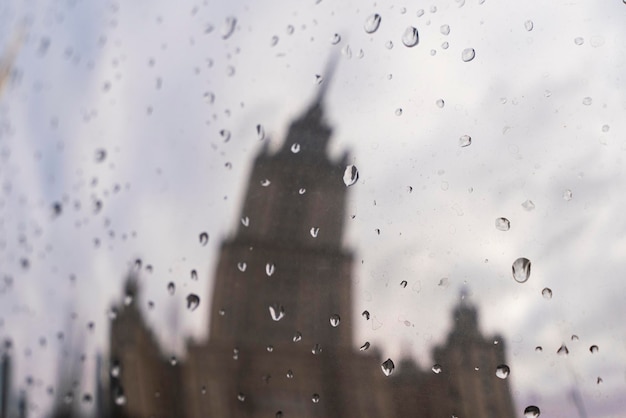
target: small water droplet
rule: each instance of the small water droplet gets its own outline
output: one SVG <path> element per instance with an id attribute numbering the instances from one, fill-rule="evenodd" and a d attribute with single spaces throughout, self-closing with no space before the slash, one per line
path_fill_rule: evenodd
<path id="1" fill-rule="evenodd" d="M 501 217 L 496 219 L 495 224 L 496 228 L 501 231 L 508 231 L 510 228 L 510 222 L 507 218 Z"/>
<path id="2" fill-rule="evenodd" d="M 319 394 L 315 393 L 312 396 L 312 402 L 316 404 L 319 403 L 320 399 L 320 398 Z"/>
<path id="3" fill-rule="evenodd" d="M 431 369 L 435 374 L 438 374 L 442 372 L 442 366 L 439 364 L 434 364 Z"/>
<path id="4" fill-rule="evenodd" d="M 293 25 L 288 25 L 286 29 L 286 33 L 289 35 L 293 34 L 295 29 Z"/>
<path id="5" fill-rule="evenodd" d="M 397 108 L 395 111 L 395 115 L 397 116 L 401 116 L 403 112 L 402 108 Z"/>
<path id="6" fill-rule="evenodd" d="M 443 99 L 438 99 L 436 102 L 436 106 L 440 108 L 443 108 L 445 105 L 445 103 Z"/>
<path id="7" fill-rule="evenodd" d="M 250 222 L 248 217 L 246 216 L 241 218 L 241 222 L 244 227 L 248 227 L 249 226 L 249 222 Z"/>
<path id="8" fill-rule="evenodd" d="M 270 42 L 270 46 L 274 46 L 277 45 L 278 41 L 279 41 L 279 37 L 275 35 L 271 38 Z"/>
<path id="9" fill-rule="evenodd" d="M 592 104 L 593 100 L 591 97 L 584 97 L 582 103 L 586 106 L 590 106 Z"/>
<path id="10" fill-rule="evenodd" d="M 292 379 L 294 376 L 294 375 L 292 370 L 288 370 L 286 374 L 286 376 L 288 379 Z"/>
<path id="11" fill-rule="evenodd" d="M 385 47 L 390 50 L 393 49 L 393 45 L 394 46 L 392 41 L 390 40 L 385 43 Z"/>
<path id="12" fill-rule="evenodd" d="M 369 342 L 365 342 L 359 349 L 360 351 L 364 351 L 368 349 L 370 347 L 370 343 Z"/>
<path id="13" fill-rule="evenodd" d="M 543 350 L 544 349 L 540 346 L 536 346 L 535 349 L 536 352 L 542 352 Z"/>
<path id="14" fill-rule="evenodd" d="M 562 344 L 560 348 L 557 350 L 557 354 L 561 355 L 565 355 L 569 354 L 569 351 L 565 344 Z"/>
<path id="15" fill-rule="evenodd" d="M 237 396 L 238 401 L 243 402 L 244 402 L 246 397 L 244 396 L 246 395 L 240 392 Z"/>
<path id="16" fill-rule="evenodd" d="M 534 27 L 534 24 L 532 20 L 527 20 L 524 22 L 524 26 L 527 31 L 532 31 Z"/>
<path id="17" fill-rule="evenodd" d="M 364 27 L 365 32 L 369 34 L 373 33 L 377 31 L 380 25 L 381 21 L 381 16 L 378 14 L 372 14 L 367 18 L 365 22 Z"/>
<path id="18" fill-rule="evenodd" d="M 381 368 L 385 376 L 390 376 L 393 372 L 395 368 L 395 366 L 392 360 L 388 358 L 388 359 L 384 361 L 381 365 Z"/>
<path id="19" fill-rule="evenodd" d="M 359 173 L 357 167 L 354 165 L 348 165 L 344 171 L 343 180 L 345 185 L 348 187 L 353 185 L 358 181 L 359 177 Z"/>
<path id="20" fill-rule="evenodd" d="M 599 384 L 603 382 L 603 379 L 601 377 L 597 377 L 597 384 Z"/>
<path id="21" fill-rule="evenodd" d="M 468 62 L 472 61 L 475 57 L 475 50 L 472 48 L 467 48 L 463 50 L 462 53 L 461 57 L 464 62 Z"/>
<path id="22" fill-rule="evenodd" d="M 126 402 L 126 398 L 122 391 L 118 387 L 117 392 L 115 395 L 115 404 L 119 406 L 124 405 Z"/>
<path id="23" fill-rule="evenodd" d="M 298 342 L 302 340 L 302 336 L 301 332 L 297 331 L 293 334 L 295 335 L 292 338 L 293 343 Z"/>
<path id="24" fill-rule="evenodd" d="M 239 262 L 237 265 L 238 270 L 242 272 L 245 272 L 247 268 L 247 263 L 245 262 Z"/>
<path id="25" fill-rule="evenodd" d="M 405 29 L 405 30 L 402 36 L 402 43 L 407 47 L 412 47 L 416 46 L 419 42 L 419 38 L 418 31 L 415 27 L 410 26 Z"/>
<path id="26" fill-rule="evenodd" d="M 335 45 L 339 43 L 341 40 L 341 36 L 339 34 L 335 33 L 331 39 L 331 44 Z"/>
<path id="27" fill-rule="evenodd" d="M 274 304 L 269 306 L 269 310 L 272 320 L 277 321 L 281 320 L 285 315 L 285 311 L 283 306 L 278 304 Z"/>
<path id="28" fill-rule="evenodd" d="M 267 263 L 265 267 L 265 271 L 267 276 L 270 277 L 275 273 L 275 264 L 271 263 Z"/>
<path id="29" fill-rule="evenodd" d="M 440 30 L 441 34 L 445 35 L 449 35 L 450 31 L 450 26 L 446 24 L 440 26 Z"/>
<path id="30" fill-rule="evenodd" d="M 236 27 L 236 25 L 237 21 L 235 17 L 227 17 L 222 27 L 221 33 L 222 39 L 228 39 L 233 33 Z"/>
<path id="31" fill-rule="evenodd" d="M 365 310 L 362 312 L 362 316 L 367 320 L 371 319 L 370 318 L 370 314 L 369 311 Z"/>
<path id="32" fill-rule="evenodd" d="M 526 200 L 526 201 L 522 203 L 522 207 L 527 211 L 531 211 L 535 209 L 535 204 L 530 200 Z"/>
<path id="33" fill-rule="evenodd" d="M 170 364 L 173 366 L 177 365 L 177 358 L 175 356 L 171 356 L 170 360 Z"/>
<path id="34" fill-rule="evenodd" d="M 105 149 L 97 149 L 95 153 L 95 160 L 97 163 L 101 163 L 102 162 L 106 159 L 107 153 Z"/>
<path id="35" fill-rule="evenodd" d="M 459 138 L 459 146 L 462 147 L 466 147 L 470 145 L 471 145 L 472 139 L 469 135 L 464 135 Z"/>
<path id="36" fill-rule="evenodd" d="M 191 279 L 197 281 L 198 279 L 197 271 L 195 269 L 190 271 L 192 272 L 190 273 Z"/>
<path id="37" fill-rule="evenodd" d="M 119 364 L 113 364 L 113 365 L 110 372 L 111 376 L 115 378 L 119 377 L 121 372 L 121 368 Z"/>
<path id="38" fill-rule="evenodd" d="M 340 316 L 337 314 L 332 314 L 330 317 L 330 323 L 332 327 L 335 327 L 339 326 L 340 322 Z"/>
<path id="39" fill-rule="evenodd" d="M 268 345 L 266 348 L 267 351 L 271 353 L 272 351 L 273 353 L 274 347 L 272 345 Z"/>
<path id="40" fill-rule="evenodd" d="M 209 239 L 209 236 L 207 232 L 203 232 L 199 234 L 199 241 L 202 246 L 204 246 L 208 243 Z"/>
<path id="41" fill-rule="evenodd" d="M 167 286 L 167 290 L 170 295 L 174 295 L 175 291 L 175 284 L 173 282 L 169 282 Z"/>
<path id="42" fill-rule="evenodd" d="M 295 154 L 299 153 L 301 148 L 300 145 L 301 144 L 295 143 L 291 145 L 291 152 Z"/>
<path id="43" fill-rule="evenodd" d="M 315 238 L 317 237 L 319 232 L 319 228 L 317 227 L 313 227 L 310 229 L 310 233 L 313 238 Z"/>
<path id="44" fill-rule="evenodd" d="M 516 260 L 512 265 L 512 274 L 514 279 L 519 283 L 523 283 L 527 281 L 530 275 L 531 271 L 531 262 L 526 258 L 521 257 Z"/>
<path id="45" fill-rule="evenodd" d="M 510 372 L 510 369 L 508 365 L 504 364 L 497 366 L 496 371 L 496 376 L 501 379 L 505 379 L 509 376 Z"/>
<path id="46" fill-rule="evenodd" d="M 571 341 L 578 341 L 579 339 L 579 337 L 575 334 L 574 333 L 571 337 Z"/>
<path id="47" fill-rule="evenodd" d="M 599 349 L 597 345 L 592 345 L 589 349 L 590 352 L 594 354 L 598 352 Z"/>
<path id="48" fill-rule="evenodd" d="M 265 132 L 263 127 L 261 124 L 257 124 L 256 126 L 256 130 L 257 134 L 259 140 L 263 140 L 265 137 Z"/>
<path id="49" fill-rule="evenodd" d="M 306 193 L 306 189 L 304 188 L 300 188 L 298 192 L 301 196 L 302 195 Z"/>
<path id="50" fill-rule="evenodd" d="M 574 43 L 578 46 L 580 46 L 584 44 L 584 39 L 581 37 L 577 37 L 574 39 Z"/>
<path id="51" fill-rule="evenodd" d="M 342 48 L 341 52 L 343 56 L 344 56 L 348 59 L 351 59 L 352 57 L 352 51 L 349 45 L 345 45 L 344 48 Z"/>
<path id="52" fill-rule="evenodd" d="M 320 85 L 323 81 L 324 80 L 322 76 L 318 74 L 316 74 L 314 80 L 316 84 Z"/>
<path id="53" fill-rule="evenodd" d="M 400 285 L 402 288 L 406 288 L 406 287 L 408 283 L 406 280 L 402 280 L 404 281 L 401 281 Z"/>
<path id="54" fill-rule="evenodd" d="M 605 125 L 602 126 L 602 132 L 606 133 L 607 132 L 610 130 L 610 126 L 605 124 Z"/>
<path id="55" fill-rule="evenodd" d="M 312 347 L 311 353 L 315 355 L 319 354 L 322 352 L 322 348 L 321 344 L 317 343 Z"/>
<path id="56" fill-rule="evenodd" d="M 540 409 L 536 406 L 532 405 L 531 406 L 527 406 L 524 411 L 524 414 L 525 418 L 535 418 L 539 417 L 540 413 Z"/>
<path id="57" fill-rule="evenodd" d="M 268 187 L 271 183 L 272 182 L 268 179 L 264 179 L 259 183 L 264 187 Z"/>
<path id="58" fill-rule="evenodd" d="M 221 137 L 222 137 L 224 142 L 228 142 L 230 139 L 231 135 L 230 131 L 223 129 L 219 131 L 219 133 Z"/>
<path id="59" fill-rule="evenodd" d="M 187 303 L 187 308 L 191 311 L 193 311 L 199 306 L 200 300 L 199 296 L 195 294 L 191 293 L 186 297 Z"/>
<path id="60" fill-rule="evenodd" d="M 416 13 L 417 17 L 420 17 L 424 15 L 424 11 L 423 9 L 419 9 Z"/>
<path id="61" fill-rule="evenodd" d="M 546 299 L 551 299 L 552 297 L 552 291 L 551 289 L 546 287 L 542 291 L 542 296 Z"/>
<path id="62" fill-rule="evenodd" d="M 447 50 L 449 48 L 449 44 L 446 40 L 446 42 L 444 42 L 441 44 L 441 48 L 445 50 Z"/>

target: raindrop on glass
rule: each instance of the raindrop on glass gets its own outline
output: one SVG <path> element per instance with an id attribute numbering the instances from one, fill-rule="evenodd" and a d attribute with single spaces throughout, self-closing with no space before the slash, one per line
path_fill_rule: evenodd
<path id="1" fill-rule="evenodd" d="M 502 364 L 497 367 L 495 373 L 497 377 L 501 379 L 505 379 L 509 376 L 510 372 L 510 369 L 508 365 Z"/>
<path id="2" fill-rule="evenodd" d="M 406 28 L 402 36 L 402 43 L 407 47 L 413 47 L 417 45 L 419 41 L 419 37 L 418 32 L 416 28 L 411 26 Z"/>
<path id="3" fill-rule="evenodd" d="M 272 36 L 270 43 L 271 46 L 273 46 L 277 45 L 278 41 L 279 41 L 279 37 L 277 36 Z"/>
<path id="4" fill-rule="evenodd" d="M 385 47 L 390 50 L 393 49 L 393 45 L 394 46 L 392 41 L 390 40 L 385 43 Z"/>
<path id="5" fill-rule="evenodd" d="M 171 356 L 170 360 L 170 364 L 173 366 L 175 366 L 177 363 L 177 358 L 175 356 Z"/>
<path id="6" fill-rule="evenodd" d="M 445 104 L 444 100 L 442 99 L 438 99 L 436 102 L 436 106 L 440 108 L 443 108 Z"/>
<path id="7" fill-rule="evenodd" d="M 562 344 L 560 348 L 557 350 L 557 354 L 561 355 L 565 355 L 569 354 L 569 351 L 565 344 Z"/>
<path id="8" fill-rule="evenodd" d="M 401 116 L 403 112 L 402 108 L 397 108 L 394 113 L 395 113 L 396 116 Z"/>
<path id="9" fill-rule="evenodd" d="M 514 280 L 519 283 L 523 283 L 527 281 L 530 275 L 531 271 L 531 262 L 526 258 L 521 257 L 516 260 L 512 265 L 512 273 Z"/>
<path id="10" fill-rule="evenodd" d="M 259 140 L 263 140 L 265 137 L 265 132 L 263 127 L 261 124 L 257 124 L 256 126 L 256 130 L 257 134 Z"/>
<path id="11" fill-rule="evenodd" d="M 420 17 L 424 15 L 424 11 L 423 9 L 419 9 L 416 13 L 417 17 Z"/>
<path id="12" fill-rule="evenodd" d="M 540 413 L 540 409 L 536 406 L 532 405 L 531 406 L 527 406 L 524 411 L 524 414 L 525 418 L 535 418 L 539 417 Z"/>
<path id="13" fill-rule="evenodd" d="M 112 377 L 116 378 L 120 376 L 120 373 L 121 369 L 119 364 L 114 364 L 111 369 L 110 373 Z"/>
<path id="14" fill-rule="evenodd" d="M 223 27 L 222 25 L 221 35 L 223 39 L 228 39 L 233 33 L 235 29 L 237 21 L 235 17 L 227 17 L 225 21 Z"/>
<path id="15" fill-rule="evenodd" d="M 196 280 L 197 282 L 198 278 L 197 271 L 194 269 L 193 271 L 192 269 L 190 275 L 192 280 Z"/>
<path id="16" fill-rule="evenodd" d="M 247 268 L 247 263 L 245 262 L 239 262 L 237 265 L 238 270 L 242 272 L 245 272 Z"/>
<path id="17" fill-rule="evenodd" d="M 294 333 L 294 337 L 293 335 L 292 340 L 294 343 L 297 342 L 301 341 L 302 337 L 302 336 L 301 332 L 297 331 Z"/>
<path id="18" fill-rule="evenodd" d="M 543 350 L 544 349 L 540 346 L 536 346 L 535 349 L 536 352 L 542 352 Z"/>
<path id="19" fill-rule="evenodd" d="M 208 243 L 209 239 L 209 236 L 207 232 L 201 232 L 199 236 L 199 241 L 202 246 L 204 246 Z"/>
<path id="20" fill-rule="evenodd" d="M 472 48 L 467 48 L 463 50 L 462 53 L 461 57 L 464 62 L 468 62 L 472 61 L 475 57 L 475 50 Z"/>
<path id="21" fill-rule="evenodd" d="M 532 31 L 534 26 L 532 20 L 526 20 L 524 24 L 525 29 L 528 31 Z"/>
<path id="22" fill-rule="evenodd" d="M 267 263 L 265 267 L 265 271 L 267 276 L 270 277 L 275 273 L 275 264 L 271 263 Z"/>
<path id="23" fill-rule="evenodd" d="M 404 281 L 401 281 L 400 285 L 402 288 L 406 288 L 406 287 L 408 283 L 406 280 L 402 280 Z"/>
<path id="24" fill-rule="evenodd" d="M 293 25 L 288 25 L 286 29 L 286 33 L 290 35 L 293 34 L 295 29 Z"/>
<path id="25" fill-rule="evenodd" d="M 359 177 L 359 173 L 357 167 L 354 165 L 348 165 L 345 170 L 344 172 L 343 179 L 345 185 L 349 187 L 353 185 L 358 181 Z"/>
<path id="26" fill-rule="evenodd" d="M 468 135 L 464 135 L 459 138 L 459 146 L 462 147 L 466 147 L 470 145 L 471 145 L 472 140 L 470 136 Z"/>
<path id="27" fill-rule="evenodd" d="M 274 348 L 272 345 L 268 345 L 266 348 L 267 351 L 269 352 L 273 352 Z"/>
<path id="28" fill-rule="evenodd" d="M 370 347 L 370 343 L 369 342 L 365 342 L 359 349 L 360 351 L 364 351 L 368 349 Z"/>
<path id="29" fill-rule="evenodd" d="M 295 154 L 299 153 L 301 148 L 300 145 L 301 144 L 295 143 L 291 145 L 291 152 Z"/>
<path id="30" fill-rule="evenodd" d="M 301 196 L 302 195 L 306 193 L 306 189 L 304 188 L 300 188 L 298 192 Z"/>
<path id="31" fill-rule="evenodd" d="M 367 320 L 371 319 L 370 318 L 370 314 L 369 311 L 365 310 L 362 312 L 362 316 Z"/>
<path id="32" fill-rule="evenodd" d="M 606 133 L 607 132 L 610 130 L 610 126 L 605 124 L 605 125 L 602 126 L 602 132 Z"/>
<path id="33" fill-rule="evenodd" d="M 167 286 L 167 290 L 170 295 L 174 295 L 175 291 L 175 284 L 173 282 L 169 282 Z"/>
<path id="34" fill-rule="evenodd" d="M 319 232 L 319 228 L 317 227 L 313 227 L 310 229 L 310 233 L 313 238 L 315 238 L 317 237 Z"/>
<path id="35" fill-rule="evenodd" d="M 223 129 L 219 131 L 219 133 L 222 138 L 223 138 L 224 142 L 228 142 L 230 139 L 231 135 L 230 131 Z"/>
<path id="36" fill-rule="evenodd" d="M 589 349 L 589 351 L 593 354 L 597 353 L 599 349 L 597 345 L 592 345 Z"/>
<path id="37" fill-rule="evenodd" d="M 331 43 L 334 45 L 338 44 L 341 40 L 341 36 L 339 34 L 335 33 L 331 39 Z"/>
<path id="38" fill-rule="evenodd" d="M 244 396 L 246 395 L 240 392 L 237 396 L 237 398 L 240 402 L 244 402 L 246 397 Z"/>
<path id="39" fill-rule="evenodd" d="M 271 183 L 269 179 L 265 179 L 260 182 L 261 186 L 266 187 L 268 187 Z"/>
<path id="40" fill-rule="evenodd" d="M 395 368 L 395 366 L 392 360 L 388 358 L 388 359 L 384 361 L 381 365 L 381 368 L 385 376 L 390 376 L 393 372 Z"/>
<path id="41" fill-rule="evenodd" d="M 186 300 L 187 302 L 187 308 L 191 311 L 193 311 L 199 306 L 200 300 L 199 296 L 195 294 L 191 293 L 187 296 Z"/>
<path id="42" fill-rule="evenodd" d="M 318 343 L 316 343 L 312 348 L 311 352 L 315 355 L 320 354 L 322 352 L 322 348 L 320 344 Z"/>
<path id="43" fill-rule="evenodd" d="M 445 35 L 449 35 L 450 31 L 450 26 L 446 24 L 445 24 L 441 26 L 440 29 L 441 34 Z"/>
<path id="44" fill-rule="evenodd" d="M 577 37 L 574 39 L 574 43 L 579 46 L 583 45 L 584 43 L 584 39 L 581 37 Z"/>
<path id="45" fill-rule="evenodd" d="M 535 209 L 535 204 L 530 200 L 526 200 L 526 201 L 522 203 L 522 207 L 527 211 L 531 211 Z"/>
<path id="46" fill-rule="evenodd" d="M 285 315 L 285 311 L 283 306 L 278 304 L 274 304 L 269 306 L 269 310 L 272 320 L 277 321 L 281 320 Z"/>
<path id="47" fill-rule="evenodd" d="M 292 379 L 294 376 L 294 375 L 292 370 L 288 370 L 286 374 L 286 376 L 288 379 Z"/>
<path id="48" fill-rule="evenodd" d="M 551 299 L 552 297 L 552 291 L 551 289 L 546 287 L 542 291 L 542 296 L 546 299 Z"/>
<path id="49" fill-rule="evenodd" d="M 438 374 L 442 372 L 442 366 L 438 364 L 436 364 L 432 366 L 431 370 L 436 374 Z"/>
<path id="50" fill-rule="evenodd" d="M 446 40 L 446 42 L 444 42 L 441 44 L 441 48 L 445 50 L 447 50 L 449 48 L 449 44 Z"/>
<path id="51" fill-rule="evenodd" d="M 365 22 L 364 27 L 365 32 L 370 34 L 376 32 L 378 29 L 380 25 L 381 21 L 381 16 L 378 14 L 372 14 L 367 18 Z"/>
<path id="52" fill-rule="evenodd" d="M 588 106 L 592 104 L 593 99 L 590 97 L 584 97 L 582 103 L 584 104 L 582 105 Z"/>
<path id="53" fill-rule="evenodd" d="M 98 163 L 103 162 L 106 158 L 107 154 L 106 150 L 102 149 L 98 149 L 95 153 L 95 161 Z"/>
<path id="54" fill-rule="evenodd" d="M 312 402 L 316 404 L 319 403 L 320 399 L 320 398 L 319 394 L 315 393 L 312 396 Z"/>
<path id="55" fill-rule="evenodd" d="M 332 327 L 336 327 L 339 326 L 340 322 L 340 316 L 337 314 L 332 314 L 330 317 L 330 323 Z"/>
<path id="56" fill-rule="evenodd" d="M 597 377 L 597 384 L 599 384 L 603 382 L 603 379 L 601 377 Z"/>
<path id="57" fill-rule="evenodd" d="M 496 228 L 501 231 L 508 231 L 510 228 L 510 222 L 507 218 L 501 217 L 496 219 L 495 224 Z"/>
<path id="58" fill-rule="evenodd" d="M 249 218 L 246 216 L 241 218 L 241 222 L 244 227 L 248 227 L 249 225 Z"/>

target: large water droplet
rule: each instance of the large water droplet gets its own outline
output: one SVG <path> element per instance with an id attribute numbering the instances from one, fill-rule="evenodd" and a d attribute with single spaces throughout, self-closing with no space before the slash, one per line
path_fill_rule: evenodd
<path id="1" fill-rule="evenodd" d="M 186 297 L 187 303 L 187 308 L 191 311 L 193 311 L 199 306 L 200 300 L 199 296 L 195 294 L 191 293 Z"/>
<path id="2" fill-rule="evenodd" d="M 203 232 L 199 234 L 199 241 L 202 246 L 204 246 L 208 243 L 209 237 L 208 233 L 207 232 Z"/>
<path id="3" fill-rule="evenodd" d="M 368 349 L 370 347 L 370 343 L 369 342 L 365 342 L 359 349 L 360 351 L 364 351 Z"/>
<path id="4" fill-rule="evenodd" d="M 358 180 L 359 178 L 359 173 L 357 167 L 354 165 L 348 165 L 345 170 L 344 172 L 343 179 L 345 185 L 347 186 L 351 186 L 355 184 Z"/>
<path id="5" fill-rule="evenodd" d="M 419 39 L 418 30 L 414 27 L 410 26 L 405 29 L 405 30 L 402 36 L 402 43 L 407 47 L 413 47 L 417 45 L 419 41 Z"/>
<path id="6" fill-rule="evenodd" d="M 516 260 L 512 265 L 512 273 L 513 277 L 517 282 L 522 283 L 526 282 L 530 276 L 531 270 L 531 262 L 526 258 L 521 257 Z"/>
<path id="7" fill-rule="evenodd" d="M 317 237 L 319 232 L 319 228 L 317 227 L 313 227 L 310 229 L 310 233 L 313 238 L 315 238 Z"/>
<path id="8" fill-rule="evenodd" d="M 367 18 L 365 22 L 364 27 L 365 32 L 370 34 L 376 32 L 378 29 L 380 25 L 381 21 L 381 16 L 378 14 L 372 14 Z"/>
<path id="9" fill-rule="evenodd" d="M 221 35 L 223 39 L 228 39 L 233 33 L 236 27 L 236 25 L 237 21 L 235 17 L 227 17 L 225 21 L 223 27 L 222 25 Z"/>
<path id="10" fill-rule="evenodd" d="M 371 319 L 370 318 L 370 314 L 369 311 L 365 310 L 362 312 L 362 316 L 367 320 Z"/>
<path id="11" fill-rule="evenodd" d="M 285 315 L 285 311 L 283 306 L 278 304 L 274 304 L 269 306 L 269 310 L 272 320 L 277 321 L 281 320 Z"/>
<path id="12" fill-rule="evenodd" d="M 510 222 L 507 218 L 501 217 L 496 219 L 495 224 L 496 228 L 501 231 L 508 231 L 510 228 Z"/>
<path id="13" fill-rule="evenodd" d="M 390 376 L 393 372 L 395 368 L 395 366 L 392 360 L 388 358 L 388 359 L 384 361 L 381 365 L 381 368 L 385 376 Z"/>
<path id="14" fill-rule="evenodd" d="M 539 417 L 540 413 L 540 409 L 536 406 L 532 405 L 531 406 L 527 406 L 524 411 L 524 414 L 525 418 L 535 418 Z"/>
<path id="15" fill-rule="evenodd" d="M 312 396 L 312 402 L 317 404 L 318 402 L 319 404 L 320 399 L 320 395 L 316 393 L 315 392 Z"/>
<path id="16" fill-rule="evenodd" d="M 442 372 L 442 366 L 439 364 L 434 364 L 431 369 L 435 374 L 438 374 Z"/>
<path id="17" fill-rule="evenodd" d="M 501 379 L 505 379 L 509 376 L 510 372 L 510 369 L 508 365 L 503 364 L 496 367 L 496 376 Z"/>
<path id="18" fill-rule="evenodd" d="M 599 349 L 597 345 L 592 345 L 589 349 L 590 352 L 594 354 L 598 352 Z"/>
<path id="19" fill-rule="evenodd" d="M 532 20 L 527 20 L 524 22 L 524 26 L 527 31 L 532 31 L 534 27 L 534 24 Z"/>
<path id="20" fill-rule="evenodd" d="M 173 282 L 169 282 L 167 286 L 167 290 L 170 295 L 174 295 L 175 291 L 175 284 Z"/>
<path id="21" fill-rule="evenodd" d="M 552 291 L 551 289 L 546 287 L 542 291 L 542 296 L 546 299 L 551 299 L 552 297 Z"/>
<path id="22" fill-rule="evenodd" d="M 266 274 L 269 278 L 270 277 L 275 273 L 275 264 L 271 263 L 267 263 L 265 269 Z"/>
<path id="23" fill-rule="evenodd" d="M 475 50 L 472 48 L 467 48 L 463 50 L 462 53 L 461 57 L 464 62 L 468 62 L 472 61 L 475 57 Z"/>
<path id="24" fill-rule="evenodd" d="M 565 355 L 569 354 L 569 351 L 565 344 L 562 344 L 560 348 L 557 350 L 557 354 L 561 355 Z"/>
<path id="25" fill-rule="evenodd" d="M 470 146 L 472 142 L 472 138 L 468 135 L 464 135 L 459 138 L 459 146 L 464 147 Z"/>
<path id="26" fill-rule="evenodd" d="M 332 327 L 337 327 L 340 323 L 340 316 L 337 314 L 332 314 L 330 317 L 330 323 Z"/>

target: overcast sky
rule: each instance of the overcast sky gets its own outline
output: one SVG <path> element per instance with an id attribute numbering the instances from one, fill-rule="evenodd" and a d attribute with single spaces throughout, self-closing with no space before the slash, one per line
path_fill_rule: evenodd
<path id="1" fill-rule="evenodd" d="M 212 274 L 220 242 L 235 231 L 250 164 L 265 140 L 278 147 L 291 120 L 305 110 L 323 82 L 326 62 L 334 54 L 341 58 L 326 98 L 326 117 L 334 129 L 330 152 L 336 158 L 346 149 L 360 172 L 359 181 L 350 188 L 345 246 L 355 252 L 354 287 L 355 315 L 368 308 L 372 321 L 356 320 L 355 346 L 368 340 L 390 358 L 413 355 L 422 367 L 432 367 L 431 348 L 444 340 L 462 286 L 479 309 L 483 333 L 504 335 L 518 410 L 535 403 L 546 416 L 577 416 L 569 394 L 577 386 L 590 417 L 617 417 L 625 412 L 626 292 L 623 276 L 626 259 L 625 137 L 626 6 L 622 1 L 486 2 L 449 0 L 411 3 L 340 1 L 204 2 L 91 2 L 75 1 L 4 2 L 0 9 L 0 48 L 4 57 L 13 44 L 18 49 L 11 76 L 0 96 L 0 336 L 14 340 L 18 385 L 33 375 L 37 383 L 30 391 L 43 411 L 61 348 L 73 337 L 89 355 L 85 368 L 94 367 L 95 351 L 105 349 L 109 305 L 120 298 L 122 280 L 136 257 L 143 261 L 144 302 L 156 302 L 148 317 L 168 351 L 180 354 L 184 334 L 204 339 Z M 523 284 L 513 281 L 511 264 L 521 256 L 532 261 L 531 277 Z M 410 48 L 403 45 L 402 36 L 409 25 L 419 30 L 419 44 Z M 183 300 L 190 291 L 202 296 L 199 310 L 187 312 Z M 376 12 L 382 19 L 374 34 L 363 30 L 367 19 Z M 494 224 L 498 216 L 510 219 L 510 231 L 499 231 Z M 474 48 L 476 58 L 466 63 L 461 57 L 465 49 Z M 201 247 L 197 237 L 205 230 L 211 238 Z M 566 357 L 555 353 L 564 342 L 570 350 Z M 178 286 L 174 297 L 166 292 L 170 280 Z M 468 147 L 458 145 L 463 134 L 472 137 Z M 201 280 L 191 281 L 190 270 L 196 269 Z M 552 299 L 541 296 L 545 287 L 552 289 Z M 534 203 L 534 211 L 521 206 L 528 199 Z M 266 134 L 261 140 L 256 131 L 259 123 Z"/>

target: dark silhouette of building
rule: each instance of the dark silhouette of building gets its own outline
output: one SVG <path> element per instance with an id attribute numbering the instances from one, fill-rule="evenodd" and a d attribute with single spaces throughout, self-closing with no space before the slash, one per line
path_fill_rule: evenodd
<path id="1" fill-rule="evenodd" d="M 117 316 L 112 323 L 108 382 L 101 387 L 108 392 L 110 416 L 123 418 L 198 417 L 300 417 L 411 417 L 440 418 L 453 416 L 479 418 L 516 416 L 507 381 L 495 376 L 496 366 L 505 363 L 502 338 L 484 338 L 479 331 L 476 309 L 463 299 L 454 312 L 454 326 L 445 344 L 435 349 L 434 356 L 441 369 L 423 371 L 411 359 L 397 361 L 397 371 L 388 377 L 380 371 L 382 359 L 375 350 L 360 352 L 352 337 L 352 284 L 353 255 L 342 244 L 347 190 L 343 177 L 348 159 L 347 153 L 336 161 L 329 159 L 326 148 L 332 131 L 323 119 L 323 90 L 303 116 L 293 122 L 282 148 L 273 154 L 265 145 L 254 161 L 241 214 L 242 221 L 234 235 L 222 244 L 214 280 L 208 342 L 188 342 L 186 358 L 175 362 L 162 353 L 136 302 L 139 289 L 138 281 L 132 276 L 126 281 L 125 302 L 117 307 Z"/>

